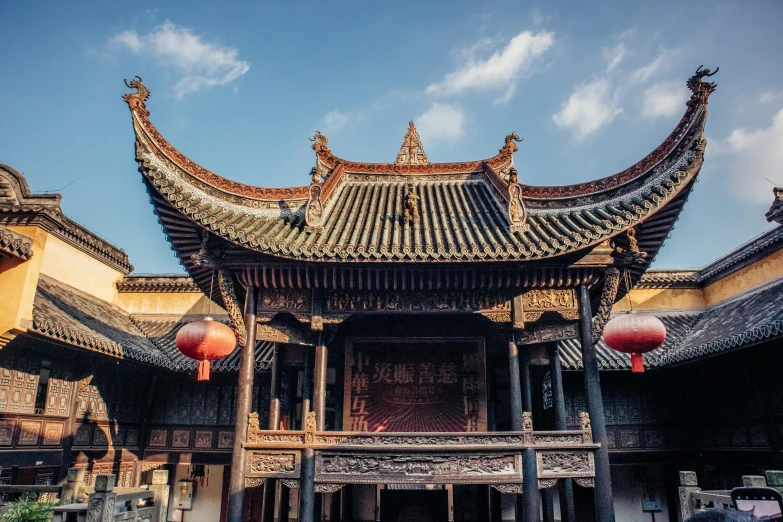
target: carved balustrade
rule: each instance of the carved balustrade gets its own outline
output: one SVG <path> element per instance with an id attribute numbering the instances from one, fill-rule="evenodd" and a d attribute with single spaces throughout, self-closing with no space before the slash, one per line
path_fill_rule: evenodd
<path id="1" fill-rule="evenodd" d="M 304 449 L 314 449 L 316 490 L 320 492 L 335 491 L 346 484 L 378 483 L 429 484 L 490 484 L 503 491 L 521 492 L 522 474 L 522 451 L 531 448 L 536 451 L 537 477 L 540 488 L 553 487 L 559 478 L 572 478 L 584 486 L 592 486 L 594 475 L 594 452 L 599 446 L 593 442 L 589 418 L 583 413 L 581 430 L 569 431 L 533 431 L 531 423 L 526 423 L 525 430 L 518 432 L 397 433 L 318 432 L 311 425 L 304 431 L 271 431 L 258 429 L 257 417 L 251 413 L 247 440 L 244 444 L 246 451 L 246 487 L 258 486 L 267 478 L 281 479 L 290 487 L 297 487 L 301 474 L 301 456 Z"/>

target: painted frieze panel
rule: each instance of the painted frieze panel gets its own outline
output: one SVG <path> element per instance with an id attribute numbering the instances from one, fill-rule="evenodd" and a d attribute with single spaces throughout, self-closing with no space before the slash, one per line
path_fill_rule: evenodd
<path id="1" fill-rule="evenodd" d="M 217 447 L 219 449 L 232 449 L 233 445 L 234 437 L 234 432 L 226 430 L 221 430 L 218 432 Z"/>
<path id="2" fill-rule="evenodd" d="M 73 446 L 89 446 L 91 441 L 93 425 L 84 423 L 78 426 L 75 432 Z"/>
<path id="3" fill-rule="evenodd" d="M 487 431 L 485 361 L 483 340 L 463 338 L 455 339 L 410 338 L 402 339 L 376 338 L 352 338 L 347 341 L 346 354 L 343 426 L 344 431 L 367 432 L 464 432 Z"/>
<path id="4" fill-rule="evenodd" d="M 164 428 L 155 428 L 150 430 L 149 441 L 149 447 L 166 447 L 168 439 L 168 430 Z"/>
<path id="5" fill-rule="evenodd" d="M 137 447 L 139 442 L 139 428 L 127 428 L 125 441 L 125 445 L 129 447 Z"/>

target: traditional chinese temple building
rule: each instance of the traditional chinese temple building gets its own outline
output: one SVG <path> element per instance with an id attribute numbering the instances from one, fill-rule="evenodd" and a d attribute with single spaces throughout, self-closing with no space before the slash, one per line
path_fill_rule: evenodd
<path id="1" fill-rule="evenodd" d="M 338 158 L 320 132 L 312 138 L 315 160 L 308 186 L 272 190 L 231 181 L 197 165 L 167 142 L 152 124 L 146 104 L 150 93 L 139 78 L 127 84 L 137 91 L 124 96 L 131 110 L 139 169 L 164 233 L 189 276 L 133 276 L 127 254 L 62 214 L 59 195 L 33 195 L 22 175 L 0 165 L 0 321 L 0 483 L 58 483 L 69 466 L 84 467 L 89 474 L 115 472 L 121 485 L 143 484 L 147 470 L 169 469 L 171 482 L 196 480 L 193 510 L 177 511 L 174 486 L 168 519 L 192 522 L 256 520 L 430 521 L 614 521 L 677 520 L 677 471 L 694 468 L 708 488 L 734 486 L 741 474 L 783 466 L 783 390 L 776 373 L 783 325 L 783 190 L 778 190 L 767 218 L 778 225 L 701 270 L 648 271 L 683 208 L 703 162 L 708 98 L 715 88 L 702 68 L 687 82 L 692 94 L 679 125 L 659 147 L 632 167 L 606 178 L 569 186 L 526 186 L 513 165 L 519 136 L 508 135 L 497 155 L 474 162 L 430 163 L 412 121 L 393 163 L 359 163 Z M 609 349 L 600 338 L 609 315 L 629 312 L 656 315 L 667 327 L 666 343 L 644 356 L 645 374 L 631 374 L 628 356 Z M 210 381 L 195 381 L 196 362 L 181 355 L 174 343 L 180 327 L 209 315 L 231 326 L 238 342 L 233 354 L 214 363 Z"/>

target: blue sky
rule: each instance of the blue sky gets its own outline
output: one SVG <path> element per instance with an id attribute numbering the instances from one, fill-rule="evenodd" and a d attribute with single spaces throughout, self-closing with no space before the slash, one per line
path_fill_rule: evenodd
<path id="1" fill-rule="evenodd" d="M 515 158 L 522 184 L 564 184 L 604 177 L 632 165 L 663 141 L 684 112 L 685 81 L 700 64 L 721 68 L 710 104 L 707 154 L 701 178 L 654 267 L 679 268 L 700 267 L 770 227 L 762 216 L 772 201 L 772 186 L 765 177 L 783 185 L 783 33 L 783 2 L 515 2 L 221 2 L 217 4 L 121 2 L 0 2 L 4 37 L 0 52 L 0 159 L 24 173 L 33 191 L 62 191 L 65 213 L 128 252 L 138 273 L 182 272 L 157 224 L 135 164 L 131 120 L 121 96 L 127 90 L 121 80 L 139 74 L 153 93 L 148 105 L 153 122 L 169 141 L 200 164 L 228 178 L 263 186 L 307 185 L 314 158 L 308 139 L 317 128 L 326 134 L 336 155 L 352 160 L 393 161 L 410 117 L 415 119 L 430 161 L 472 160 L 493 156 L 511 130 L 526 138 Z"/>

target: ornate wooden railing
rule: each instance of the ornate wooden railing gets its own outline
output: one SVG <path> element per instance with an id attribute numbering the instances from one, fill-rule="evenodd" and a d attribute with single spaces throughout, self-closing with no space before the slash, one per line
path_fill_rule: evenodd
<path id="1" fill-rule="evenodd" d="M 582 486 L 592 487 L 594 475 L 594 453 L 599 444 L 593 443 L 589 417 L 582 413 L 582 429 L 572 431 L 534 431 L 528 413 L 522 432 L 424 433 L 392 433 L 320 432 L 315 430 L 314 417 L 310 416 L 305 431 L 277 431 L 259 430 L 257 414 L 250 414 L 247 442 L 243 445 L 246 450 L 246 487 L 260 486 L 266 478 L 281 479 L 288 487 L 297 488 L 302 477 L 302 452 L 307 449 L 315 450 L 315 491 L 324 492 L 336 491 L 346 484 L 369 483 L 434 484 L 489 484 L 502 491 L 520 493 L 522 482 L 522 452 L 531 448 L 536 452 L 538 488 L 553 487 L 559 478 L 573 478 Z"/>

